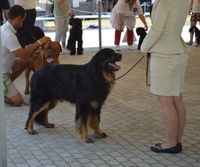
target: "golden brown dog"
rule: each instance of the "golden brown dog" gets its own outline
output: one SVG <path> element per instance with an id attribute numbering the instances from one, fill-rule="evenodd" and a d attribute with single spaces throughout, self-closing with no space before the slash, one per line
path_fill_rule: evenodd
<path id="1" fill-rule="evenodd" d="M 25 94 L 29 94 L 30 93 L 29 88 L 30 83 L 29 78 L 31 70 L 32 71 L 34 72 L 40 69 L 46 65 L 47 64 L 59 64 L 59 57 L 60 53 L 62 50 L 60 44 L 57 42 L 50 42 L 49 44 L 39 48 L 32 54 L 34 54 L 28 61 L 27 66 L 25 70 L 25 78 L 26 82 L 25 87 Z"/>

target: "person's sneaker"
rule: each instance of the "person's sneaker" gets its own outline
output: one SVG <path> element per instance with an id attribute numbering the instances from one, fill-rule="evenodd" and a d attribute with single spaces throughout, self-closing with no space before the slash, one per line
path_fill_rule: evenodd
<path id="1" fill-rule="evenodd" d="M 116 45 L 115 50 L 117 51 L 121 51 L 121 49 L 119 45 Z"/>
<path id="2" fill-rule="evenodd" d="M 134 49 L 133 45 L 128 45 L 128 49 L 130 50 L 134 50 L 135 48 Z"/>

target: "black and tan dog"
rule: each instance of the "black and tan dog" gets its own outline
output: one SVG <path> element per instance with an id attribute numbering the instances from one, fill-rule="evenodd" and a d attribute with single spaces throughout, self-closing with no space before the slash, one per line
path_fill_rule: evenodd
<path id="1" fill-rule="evenodd" d="M 70 50 L 70 55 L 75 55 L 76 53 L 79 55 L 82 55 L 83 53 L 83 47 L 82 32 L 83 34 L 82 27 L 82 20 L 78 18 L 73 18 L 72 16 L 69 21 L 69 25 L 71 25 L 70 33 L 69 36 L 67 45 L 67 49 Z M 77 43 L 77 52 L 76 51 L 76 41 Z"/>
<path id="2" fill-rule="evenodd" d="M 48 123 L 48 116 L 49 110 L 56 106 L 57 101 L 61 100 L 65 100 L 70 102 L 76 105 L 76 114 L 75 118 L 76 128 L 77 132 L 80 134 L 80 138 L 86 142 L 94 142 L 91 138 L 88 133 L 89 128 L 94 130 L 96 136 L 104 139 L 107 135 L 101 131 L 99 126 L 100 122 L 100 115 L 102 106 L 115 82 L 115 72 L 121 68 L 115 63 L 121 60 L 122 56 L 121 54 L 115 52 L 111 49 L 101 49 L 87 64 L 81 65 L 71 65 L 67 64 L 53 65 L 47 65 L 42 69 L 34 73 L 31 82 L 30 110 L 28 118 L 25 129 L 27 129 L 28 133 L 33 134 L 35 133 L 34 126 L 34 121 L 49 128 L 54 128 L 54 124 Z"/>

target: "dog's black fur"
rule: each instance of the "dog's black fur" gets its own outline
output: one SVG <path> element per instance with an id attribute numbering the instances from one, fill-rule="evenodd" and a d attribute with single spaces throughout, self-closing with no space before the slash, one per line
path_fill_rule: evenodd
<path id="1" fill-rule="evenodd" d="M 77 53 L 78 55 L 82 55 L 83 53 L 83 47 L 82 32 L 83 34 L 82 27 L 82 20 L 78 18 L 70 18 L 69 22 L 69 26 L 70 24 L 71 26 L 70 32 L 67 45 L 67 49 L 70 50 L 70 55 L 75 55 L 76 53 L 76 40 L 78 45 L 77 49 Z"/>
<path id="2" fill-rule="evenodd" d="M 194 33 L 195 34 L 196 42 L 199 46 L 200 42 L 200 31 L 196 26 L 192 26 L 189 30 L 190 33 Z"/>
<path id="3" fill-rule="evenodd" d="M 139 37 L 138 48 L 139 51 L 141 46 L 141 45 L 143 41 L 147 34 L 144 28 L 142 27 L 138 27 L 137 29 L 136 27 L 136 32 Z"/>
<path id="4" fill-rule="evenodd" d="M 56 106 L 57 101 L 62 100 L 66 100 L 76 105 L 76 114 L 75 118 L 76 128 L 77 131 L 80 135 L 81 139 L 87 142 L 92 142 L 92 140 L 88 134 L 88 130 L 90 127 L 94 131 L 97 136 L 102 138 L 106 137 L 106 134 L 100 130 L 99 126 L 100 120 L 100 114 L 102 106 L 115 82 L 115 72 L 121 68 L 114 62 L 120 61 L 123 55 L 116 53 L 111 49 L 101 49 L 87 64 L 81 65 L 71 65 L 67 64 L 53 65 L 47 65 L 42 69 L 35 72 L 32 77 L 31 81 L 30 110 L 28 120 L 27 120 L 25 129 L 31 134 L 35 133 L 33 126 L 35 121 L 40 124 L 50 128 L 54 128 L 54 124 L 50 124 L 48 121 L 48 111 Z"/>
<path id="5" fill-rule="evenodd" d="M 34 26 L 33 31 L 34 36 L 36 39 L 37 40 L 45 36 L 44 32 L 40 27 Z"/>

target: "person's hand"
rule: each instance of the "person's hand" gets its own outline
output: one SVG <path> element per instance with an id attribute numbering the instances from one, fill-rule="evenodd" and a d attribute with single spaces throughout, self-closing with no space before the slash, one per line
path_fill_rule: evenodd
<path id="1" fill-rule="evenodd" d="M 68 16 L 73 18 L 75 15 L 74 13 L 70 11 L 69 13 L 68 11 Z"/>
<path id="2" fill-rule="evenodd" d="M 39 39 L 39 40 L 41 43 L 41 45 L 44 45 L 51 42 L 51 39 L 48 37 L 45 36 Z"/>

